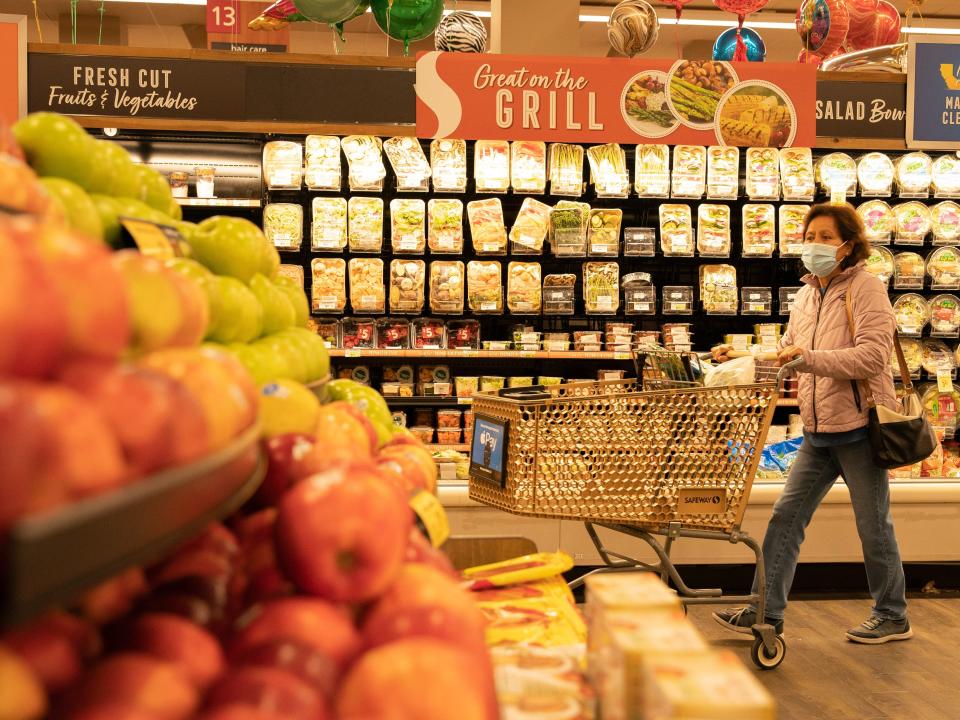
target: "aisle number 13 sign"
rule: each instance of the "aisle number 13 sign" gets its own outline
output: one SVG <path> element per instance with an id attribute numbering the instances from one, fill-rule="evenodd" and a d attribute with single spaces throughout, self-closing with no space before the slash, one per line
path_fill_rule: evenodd
<path id="1" fill-rule="evenodd" d="M 208 33 L 236 33 L 240 22 L 239 0 L 207 0 L 206 11 L 206 29 Z"/>

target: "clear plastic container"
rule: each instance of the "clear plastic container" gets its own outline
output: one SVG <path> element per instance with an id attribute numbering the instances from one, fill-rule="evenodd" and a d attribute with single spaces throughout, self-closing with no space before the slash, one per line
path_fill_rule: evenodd
<path id="1" fill-rule="evenodd" d="M 526 193 L 543 194 L 546 186 L 546 144 L 538 141 L 514 141 L 511 145 L 511 185 L 514 192 L 519 193 Z"/>
<path id="2" fill-rule="evenodd" d="M 619 308 L 619 265 L 615 262 L 585 262 L 583 268 L 584 291 L 583 291 L 586 310 L 587 314 L 616 314 Z"/>
<path id="3" fill-rule="evenodd" d="M 926 271 L 931 280 L 931 289 L 960 289 L 960 249 L 952 246 L 936 248 L 928 257 Z"/>
<path id="4" fill-rule="evenodd" d="M 549 226 L 549 236 L 553 254 L 558 256 L 577 257 L 584 257 L 586 253 L 590 206 L 584 203 L 565 201 L 561 201 L 550 211 Z"/>
<path id="5" fill-rule="evenodd" d="M 430 266 L 430 304 L 431 312 L 442 314 L 463 314 L 464 305 L 465 268 L 462 261 L 442 261 L 438 260 L 432 262 Z"/>
<path id="6" fill-rule="evenodd" d="M 359 318 L 344 318 L 340 324 L 341 341 L 343 349 L 374 349 L 377 345 L 377 325 L 375 319 Z"/>
<path id="7" fill-rule="evenodd" d="M 936 377 L 939 372 L 947 372 L 952 376 L 956 368 L 956 361 L 953 351 L 940 339 L 924 339 L 921 344 L 922 367 L 930 377 Z"/>
<path id="8" fill-rule="evenodd" d="M 348 202 L 343 198 L 337 198 L 314 197 L 312 201 L 312 213 L 311 248 L 316 251 L 326 251 L 339 252 L 347 245 L 348 214 Z"/>
<path id="9" fill-rule="evenodd" d="M 699 270 L 700 280 L 700 295 L 704 310 L 709 314 L 736 314 L 738 309 L 738 300 L 737 275 L 735 266 L 724 264 L 716 265 L 702 265 Z"/>
<path id="10" fill-rule="evenodd" d="M 444 192 L 465 192 L 467 184 L 467 150 L 465 141 L 454 139 L 436 139 L 431 142 L 431 165 L 433 186 L 435 191 Z"/>
<path id="11" fill-rule="evenodd" d="M 441 320 L 430 318 L 417 318 L 411 323 L 412 335 L 411 345 L 413 349 L 434 350 L 446 349 L 447 345 L 445 323 Z"/>
<path id="12" fill-rule="evenodd" d="M 781 257 L 800 257 L 802 252 L 804 219 L 811 208 L 807 205 L 781 205 L 778 210 L 779 252 Z"/>
<path id="13" fill-rule="evenodd" d="M 281 264 L 278 269 L 277 274 L 278 276 L 287 278 L 294 281 L 297 285 L 303 288 L 304 284 L 304 270 L 301 264 Z"/>
<path id="14" fill-rule="evenodd" d="M 425 265 L 423 260 L 395 259 L 390 264 L 389 308 L 391 313 L 420 313 L 424 305 Z"/>
<path id="15" fill-rule="evenodd" d="M 897 297 L 893 304 L 893 309 L 896 321 L 898 332 L 904 335 L 918 337 L 920 336 L 930 317 L 929 307 L 924 297 L 914 293 L 909 293 Z"/>
<path id="16" fill-rule="evenodd" d="M 674 148 L 673 157 L 672 190 L 672 197 L 698 199 L 704 195 L 706 180 L 706 148 L 702 146 L 678 145 Z"/>
<path id="17" fill-rule="evenodd" d="M 426 247 L 425 225 L 426 219 L 426 207 L 423 200 L 415 199 L 398 199 L 391 200 L 390 206 L 391 218 L 391 245 L 394 253 L 417 254 L 424 254 Z"/>
<path id="18" fill-rule="evenodd" d="M 932 183 L 932 159 L 925 152 L 913 152 L 901 156 L 896 165 L 896 180 L 901 197 L 927 197 Z"/>
<path id="19" fill-rule="evenodd" d="M 919 377 L 922 363 L 922 346 L 919 340 L 904 337 L 900 339 L 901 348 L 903 352 L 907 367 L 908 374 L 914 377 Z M 895 378 L 899 378 L 901 374 L 897 355 L 894 351 L 891 355 L 891 365 Z"/>
<path id="20" fill-rule="evenodd" d="M 577 278 L 572 274 L 555 274 L 545 276 L 543 282 L 543 315 L 573 315 L 575 311 L 575 290 Z"/>
<path id="21" fill-rule="evenodd" d="M 397 190 L 402 191 L 428 191 L 431 169 L 418 139 L 410 137 L 394 137 L 385 141 L 383 146 L 397 179 Z"/>
<path id="22" fill-rule="evenodd" d="M 698 208 L 697 243 L 697 250 L 701 256 L 729 257 L 730 251 L 730 211 L 727 205 L 701 203 Z"/>
<path id="23" fill-rule="evenodd" d="M 550 145 L 550 194 L 558 196 L 569 196 L 580 197 L 583 192 L 583 172 L 584 152 L 582 146 L 562 143 L 555 143 Z"/>
<path id="24" fill-rule="evenodd" d="M 713 199 L 736 199 L 739 191 L 739 166 L 740 152 L 739 148 L 730 146 L 710 146 L 707 151 L 708 162 L 707 171 L 707 197 Z"/>
<path id="25" fill-rule="evenodd" d="M 477 192 L 504 193 L 509 189 L 510 181 L 510 142 L 497 140 L 477 140 L 474 149 L 474 169 Z"/>
<path id="26" fill-rule="evenodd" d="M 690 205 L 681 204 L 661 204 L 659 210 L 661 244 L 664 255 L 671 256 L 693 256 L 694 252 L 693 231 Z"/>
<path id="27" fill-rule="evenodd" d="M 638 272 L 625 275 L 622 280 L 622 285 L 624 293 L 625 314 L 630 315 L 652 315 L 656 313 L 656 290 L 648 273 Z"/>
<path id="28" fill-rule="evenodd" d="M 271 203 L 264 208 L 263 228 L 266 239 L 280 250 L 296 251 L 300 249 L 302 243 L 303 229 L 303 210 L 301 205 L 289 203 Z"/>
<path id="29" fill-rule="evenodd" d="M 653 257 L 655 254 L 656 242 L 656 228 L 629 227 L 624 229 L 623 252 L 624 256 L 636 256 Z"/>
<path id="30" fill-rule="evenodd" d="M 348 204 L 349 226 L 349 248 L 351 252 L 381 252 L 383 242 L 384 206 L 382 198 L 358 197 L 351 197 Z"/>
<path id="31" fill-rule="evenodd" d="M 748 149 L 746 155 L 746 188 L 747 196 L 753 200 L 779 200 L 780 194 L 780 161 L 779 152 L 776 148 L 754 147 Z"/>
<path id="32" fill-rule="evenodd" d="M 350 303 L 354 313 L 363 314 L 373 313 L 378 314 L 385 312 L 384 271 L 383 261 L 378 258 L 352 258 L 348 264 L 348 269 L 350 285 Z"/>
<path id="33" fill-rule="evenodd" d="M 864 224 L 867 239 L 873 244 L 889 244 L 896 229 L 896 217 L 891 206 L 884 200 L 872 200 L 857 206 L 857 212 Z"/>
<path id="34" fill-rule="evenodd" d="M 960 237 L 960 205 L 953 201 L 945 201 L 933 206 L 930 211 L 934 245 L 945 245 L 955 243 Z"/>
<path id="35" fill-rule="evenodd" d="M 780 149 L 780 170 L 783 198 L 787 200 L 812 201 L 815 193 L 815 179 L 811 148 L 804 148 L 792 147 Z"/>
<path id="36" fill-rule="evenodd" d="M 626 197 L 630 191 L 630 181 L 625 152 L 618 143 L 609 143 L 603 145 L 593 146 L 588 149 L 587 154 L 590 166 L 592 180 L 598 197 Z"/>
<path id="37" fill-rule="evenodd" d="M 776 244 L 776 210 L 772 204 L 745 204 L 742 211 L 743 233 L 743 247 L 742 251 L 744 256 L 769 257 L 773 254 Z"/>
<path id="38" fill-rule="evenodd" d="M 497 261 L 469 261 L 467 269 L 468 308 L 475 313 L 484 313 L 503 314 L 503 289 L 501 275 L 501 263 Z"/>
<path id="39" fill-rule="evenodd" d="M 382 141 L 377 137 L 365 135 L 356 135 L 343 138 L 341 142 L 341 146 L 348 162 L 348 177 L 350 189 L 354 191 L 369 191 L 378 192 L 382 191 L 386 172 L 382 156 Z"/>
<path id="40" fill-rule="evenodd" d="M 960 332 L 960 298 L 951 294 L 942 294 L 932 298 L 928 304 L 930 319 L 931 334 L 938 337 L 957 337 Z"/>
<path id="41" fill-rule="evenodd" d="M 539 255 L 543 253 L 543 245 L 548 233 L 551 207 L 530 197 L 524 199 L 519 212 L 509 234 L 512 253 L 522 255 Z"/>
<path id="42" fill-rule="evenodd" d="M 473 246 L 476 253 L 482 255 L 503 255 L 507 253 L 508 243 L 501 201 L 498 197 L 485 200 L 468 202 L 467 209 Z"/>
<path id="43" fill-rule="evenodd" d="M 539 263 L 533 262 L 512 262 L 508 264 L 507 287 L 507 307 L 510 312 L 516 314 L 539 314 L 542 306 L 541 267 Z"/>
<path id="44" fill-rule="evenodd" d="M 477 350 L 481 347 L 480 326 L 478 321 L 470 319 L 471 320 L 456 320 L 447 322 L 447 340 L 448 348 L 452 350 Z"/>
<path id="45" fill-rule="evenodd" d="M 346 262 L 339 258 L 314 258 L 311 262 L 312 284 L 312 307 L 315 312 L 344 312 L 347 298 L 346 289 Z"/>
<path id="46" fill-rule="evenodd" d="M 314 324 L 314 330 L 323 340 L 327 348 L 336 348 L 340 347 L 340 321 L 335 318 L 311 318 Z"/>
<path id="47" fill-rule="evenodd" d="M 410 323 L 407 319 L 389 318 L 381 318 L 376 321 L 376 325 L 377 349 L 401 350 L 410 348 Z"/>
<path id="48" fill-rule="evenodd" d="M 889 197 L 892 192 L 895 173 L 894 164 L 886 154 L 879 152 L 865 154 L 859 159 L 857 171 L 861 196 L 870 197 Z"/>
<path id="49" fill-rule="evenodd" d="M 689 315 L 693 313 L 694 293 L 693 287 L 689 286 L 664 286 L 662 290 L 662 301 L 661 306 L 663 315 Z"/>
<path id="50" fill-rule="evenodd" d="M 590 256 L 604 256 L 615 257 L 619 255 L 619 246 L 620 230 L 622 219 L 622 209 L 600 209 L 596 208 L 589 211 L 588 222 L 587 251 Z"/>
<path id="51" fill-rule="evenodd" d="M 303 147 L 299 142 L 287 141 L 271 141 L 264 144 L 263 159 L 263 173 L 268 189 L 300 189 L 302 182 L 303 156 Z"/>
<path id="52" fill-rule="evenodd" d="M 886 284 L 894 276 L 895 270 L 895 265 L 893 253 L 885 247 L 879 246 L 871 246 L 871 250 L 870 254 L 865 261 L 865 269 Z"/>
<path id="53" fill-rule="evenodd" d="M 772 289 L 769 287 L 745 287 L 741 289 L 741 314 L 746 315 L 772 315 L 773 298 Z"/>
<path id="54" fill-rule="evenodd" d="M 778 289 L 778 299 L 779 313 L 782 317 L 790 315 L 797 294 L 801 289 L 801 287 L 791 286 L 789 287 L 782 287 Z"/>
<path id="55" fill-rule="evenodd" d="M 668 197 L 670 192 L 670 151 L 669 146 L 661 144 L 657 145 L 637 145 L 636 150 L 635 185 L 637 194 L 641 197 Z"/>
<path id="56" fill-rule="evenodd" d="M 925 262 L 922 256 L 913 252 L 901 252 L 894 256 L 894 288 L 899 289 L 922 289 L 924 285 L 925 273 Z"/>
<path id="57" fill-rule="evenodd" d="M 933 163 L 931 168 L 932 182 L 932 189 L 937 197 L 960 197 L 960 157 L 956 152 L 939 156 Z"/>
<path id="58" fill-rule="evenodd" d="M 341 187 L 341 148 L 339 136 L 307 135 L 305 146 L 305 181 L 308 188 L 312 190 L 339 191 Z"/>
<path id="59" fill-rule="evenodd" d="M 442 254 L 450 253 L 458 254 L 463 252 L 463 203 L 458 199 L 444 199 L 434 198 L 428 202 L 428 245 L 431 253 Z"/>
<path id="60" fill-rule="evenodd" d="M 829 195 L 841 193 L 845 196 L 853 195 L 856 191 L 857 175 L 857 167 L 854 159 L 845 153 L 831 153 L 821 158 L 818 162 L 816 168 L 817 179 L 823 190 Z"/>
<path id="61" fill-rule="evenodd" d="M 893 209 L 896 220 L 896 231 L 897 241 L 902 244 L 911 244 L 922 245 L 926 236 L 930 232 L 932 224 L 930 212 L 926 205 L 920 202 L 914 201 L 896 205 Z"/>

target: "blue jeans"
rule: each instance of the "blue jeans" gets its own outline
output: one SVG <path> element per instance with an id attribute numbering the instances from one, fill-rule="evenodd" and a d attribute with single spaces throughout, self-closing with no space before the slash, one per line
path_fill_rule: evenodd
<path id="1" fill-rule="evenodd" d="M 798 561 L 799 551 L 812 516 L 838 476 L 842 476 L 849 490 L 863 552 L 869 590 L 874 602 L 873 613 L 885 619 L 900 620 L 906 617 L 905 578 L 891 515 L 887 470 L 876 467 L 872 460 L 869 441 L 863 440 L 834 447 L 814 447 L 808 440 L 802 444 L 781 496 L 776 503 L 763 542 L 766 582 L 766 617 L 782 620 Z M 753 592 L 757 592 L 758 580 L 755 576 Z"/>

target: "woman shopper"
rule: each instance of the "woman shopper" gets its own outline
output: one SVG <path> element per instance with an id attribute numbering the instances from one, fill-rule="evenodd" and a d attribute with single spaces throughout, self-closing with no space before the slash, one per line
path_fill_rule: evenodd
<path id="1" fill-rule="evenodd" d="M 897 407 L 890 363 L 895 329 L 894 314 L 883 283 L 862 267 L 870 252 L 861 220 L 851 205 L 815 205 L 805 218 L 802 262 L 810 274 L 804 276 L 778 354 L 778 365 L 798 360 L 799 404 L 804 427 L 803 441 L 780 498 L 776 502 L 764 539 L 766 598 L 765 621 L 782 634 L 784 614 L 807 524 L 838 476 L 848 486 L 862 548 L 870 592 L 874 603 L 870 618 L 845 634 L 848 640 L 859 643 L 878 644 L 910 638 L 913 634 L 906 616 L 905 579 L 891 515 L 887 471 L 874 465 L 867 435 L 868 399 L 872 395 L 876 404 Z M 749 634 L 757 621 L 755 607 L 741 607 L 713 613 L 718 623 L 735 632 Z M 731 347 L 721 345 L 713 350 L 715 358 L 724 361 Z M 852 325 L 846 308 L 849 293 L 852 309 Z M 762 579 L 754 578 L 754 593 Z"/>

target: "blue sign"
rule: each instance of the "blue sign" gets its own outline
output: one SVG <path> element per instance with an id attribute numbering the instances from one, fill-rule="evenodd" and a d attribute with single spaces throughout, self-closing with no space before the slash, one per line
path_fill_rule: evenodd
<path id="1" fill-rule="evenodd" d="M 912 36 L 910 42 L 908 94 L 907 146 L 913 148 L 933 148 L 960 149 L 960 40 L 948 37 L 920 39 Z"/>
<path id="2" fill-rule="evenodd" d="M 471 476 L 498 484 L 503 488 L 506 484 L 506 474 L 505 467 L 507 456 L 508 422 L 504 420 L 476 415 L 474 421 L 474 429 L 470 468 Z"/>

